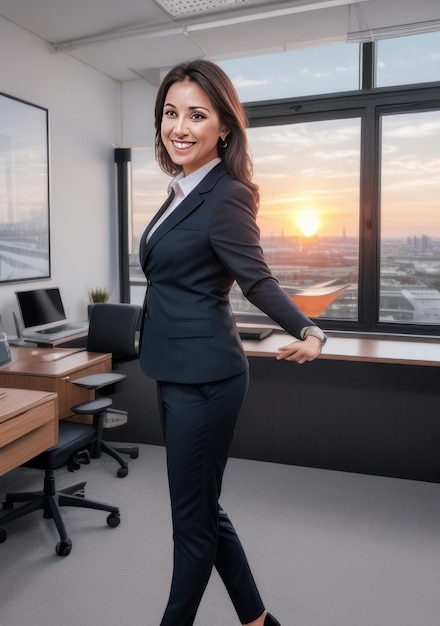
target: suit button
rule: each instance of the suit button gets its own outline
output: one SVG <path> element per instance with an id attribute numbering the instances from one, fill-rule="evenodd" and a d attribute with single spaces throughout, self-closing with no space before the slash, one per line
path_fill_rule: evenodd
<path id="1" fill-rule="evenodd" d="M 152 284 L 150 279 L 147 279 L 147 285 L 151 285 Z"/>

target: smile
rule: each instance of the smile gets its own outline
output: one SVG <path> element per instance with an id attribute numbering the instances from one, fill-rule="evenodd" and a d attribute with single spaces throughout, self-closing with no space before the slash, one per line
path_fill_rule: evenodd
<path id="1" fill-rule="evenodd" d="M 183 150 L 191 147 L 196 143 L 194 142 L 186 142 L 172 141 L 173 144 L 176 149 Z"/>

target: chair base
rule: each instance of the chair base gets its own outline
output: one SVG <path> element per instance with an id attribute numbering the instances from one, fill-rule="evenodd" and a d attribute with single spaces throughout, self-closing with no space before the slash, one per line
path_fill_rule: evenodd
<path id="1" fill-rule="evenodd" d="M 120 454 L 128 454 L 133 459 L 138 458 L 139 454 L 139 447 L 115 447 L 103 440 L 104 428 L 104 415 L 106 411 L 112 404 L 112 399 L 105 397 L 100 398 L 71 407 L 74 414 L 84 415 L 93 414 L 93 425 L 96 430 L 96 438 L 90 448 L 90 456 L 95 459 L 100 458 L 102 452 L 106 453 L 118 462 L 120 466 L 117 472 L 117 476 L 122 478 L 128 475 L 128 464 Z"/>
<path id="2" fill-rule="evenodd" d="M 139 447 L 113 447 L 117 452 L 123 454 L 127 454 L 129 455 L 131 459 L 135 459 L 139 457 Z"/>
<path id="3" fill-rule="evenodd" d="M 85 482 L 81 482 L 58 491 L 55 488 L 54 470 L 45 469 L 44 490 L 40 492 L 16 493 L 8 493 L 3 504 L 3 509 L 12 509 L 0 517 L 0 526 L 7 524 L 35 511 L 42 510 L 44 518 L 52 518 L 56 526 L 60 539 L 56 547 L 56 553 L 60 556 L 67 556 L 71 552 L 72 542 L 67 533 L 61 514 L 60 507 L 65 506 L 72 506 L 106 511 L 110 513 L 107 519 L 107 524 L 111 527 L 117 527 L 120 522 L 120 513 L 117 507 L 104 503 L 84 498 L 84 492 Z M 7 534 L 4 529 L 0 528 L 0 544 L 6 540 Z M 13 509 L 15 503 L 23 503 L 19 508 Z"/>
<path id="4" fill-rule="evenodd" d="M 91 458 L 100 458 L 102 452 L 106 453 L 118 462 L 120 466 L 117 472 L 117 477 L 123 477 L 127 476 L 129 469 L 128 464 L 120 454 L 128 454 L 133 460 L 139 457 L 139 447 L 115 447 L 111 445 L 106 441 L 99 439 L 93 444 L 91 452 Z"/>

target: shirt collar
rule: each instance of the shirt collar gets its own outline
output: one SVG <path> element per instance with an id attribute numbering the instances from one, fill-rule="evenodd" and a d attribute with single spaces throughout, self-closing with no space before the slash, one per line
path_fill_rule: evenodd
<path id="1" fill-rule="evenodd" d="M 172 180 L 169 186 L 169 190 L 174 189 L 176 196 L 179 195 L 187 196 L 217 164 L 221 162 L 221 158 L 217 157 L 190 174 L 186 176 L 181 172 Z"/>

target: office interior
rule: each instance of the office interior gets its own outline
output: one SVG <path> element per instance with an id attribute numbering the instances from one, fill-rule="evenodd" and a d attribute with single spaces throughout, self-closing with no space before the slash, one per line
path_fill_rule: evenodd
<path id="1" fill-rule="evenodd" d="M 365 0 L 358 3 L 336 2 L 295 3 L 314 6 L 311 10 L 239 23 L 240 37 L 222 37 L 222 27 L 208 31 L 174 32 L 153 1 L 130 0 L 121 7 L 101 0 L 81 6 L 65 1 L 3 0 L 0 10 L 0 92 L 48 109 L 50 134 L 50 238 L 51 276 L 47 280 L 0 284 L 0 310 L 2 326 L 8 336 L 16 335 L 12 312 L 17 312 L 15 290 L 59 286 L 70 319 L 84 319 L 87 314 L 89 289 L 99 285 L 109 286 L 114 303 L 120 300 L 115 148 L 154 145 L 153 108 L 161 71 L 186 58 L 205 56 L 213 60 L 297 47 L 345 41 L 350 30 L 379 29 L 440 20 L 438 0 Z M 431 502 L 434 518 L 438 513 L 437 484 L 440 480 L 438 401 L 438 367 L 421 365 L 322 358 L 302 369 L 268 358 L 250 357 L 251 385 L 232 449 L 234 461 L 295 467 L 313 487 L 317 472 L 347 472 L 372 482 L 362 483 L 366 493 L 381 488 L 379 479 L 404 481 L 395 501 L 404 502 L 407 484 L 410 502 Z M 115 406 L 123 405 L 129 415 L 128 424 L 108 435 L 112 439 L 141 443 L 143 455 L 152 447 L 162 445 L 154 382 L 144 378 L 136 361 L 126 364 L 127 382 L 114 395 Z M 420 622 L 415 615 L 401 615 L 400 624 L 438 624 L 438 613 Z M 296 2 L 258 2 L 258 12 L 287 8 Z M 133 26 L 130 36 L 92 36 Z M 220 625 L 207 609 L 199 626 Z M 151 14 L 157 21 L 147 28 L 147 36 L 136 30 Z M 328 623 L 321 614 L 319 624 L 346 626 L 332 612 Z M 56 48 L 51 44 L 90 37 L 90 41 Z M 360 6 L 363 23 L 353 23 L 354 5 Z M 412 482 L 418 480 L 424 491 L 419 501 Z M 313 624 L 305 610 L 303 624 Z M 132 619 L 132 626 L 142 623 L 139 617 Z M 121 480 L 117 490 L 127 488 Z"/>

